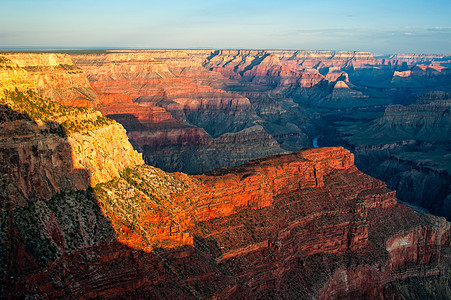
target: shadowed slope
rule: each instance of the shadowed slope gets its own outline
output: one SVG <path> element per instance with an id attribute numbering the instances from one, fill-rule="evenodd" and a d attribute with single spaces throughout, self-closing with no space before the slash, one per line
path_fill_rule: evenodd
<path id="1" fill-rule="evenodd" d="M 209 173 L 191 176 L 180 173 L 168 174 L 156 168 L 144 165 L 140 155 L 133 151 L 121 126 L 109 120 L 101 124 L 94 124 L 99 114 L 91 110 L 60 106 L 29 91 L 16 90 L 2 97 L 0 154 L 6 158 L 1 179 L 6 191 L 0 211 L 0 233 L 2 272 L 0 290 L 5 297 L 79 298 L 83 297 L 178 298 L 310 298 L 339 299 L 395 297 L 407 290 L 409 294 L 448 298 L 449 274 L 450 224 L 442 218 L 421 215 L 402 205 L 396 204 L 395 195 L 384 183 L 360 172 L 353 164 L 354 155 L 340 147 L 313 149 L 258 159 L 241 166 L 217 169 Z M 427 283 L 424 289 L 415 289 L 417 283 Z"/>

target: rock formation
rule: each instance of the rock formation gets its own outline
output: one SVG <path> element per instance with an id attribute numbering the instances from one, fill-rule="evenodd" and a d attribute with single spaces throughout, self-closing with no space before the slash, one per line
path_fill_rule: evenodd
<path id="1" fill-rule="evenodd" d="M 235 165 L 257 157 L 284 152 L 277 142 L 259 124 L 263 122 L 256 114 L 247 98 L 218 88 L 228 81 L 219 74 L 206 71 L 201 64 L 208 51 L 141 51 L 83 55 L 19 53 L 2 56 L 5 64 L 3 85 L 10 81 L 9 87 L 20 86 L 19 77 L 25 87 L 32 87 L 41 95 L 50 97 L 55 101 L 65 104 L 93 107 L 124 125 L 130 137 L 138 149 L 143 152 L 145 160 L 153 163 L 167 170 L 183 170 L 189 172 L 198 172 L 212 169 L 219 166 Z M 195 164 L 188 158 L 195 157 L 198 152 L 204 163 Z M 83 70 L 73 64 L 72 59 L 76 61 Z M 244 137 L 244 135 L 256 132 L 254 136 Z M 160 145 L 166 145 L 166 149 L 161 149 Z M 224 141 L 229 142 L 224 149 Z M 223 158 L 218 162 L 217 157 Z"/>
<path id="2" fill-rule="evenodd" d="M 102 94 L 115 95 L 125 95 L 134 102 L 123 105 L 100 104 L 98 108 L 104 113 L 122 123 L 127 129 L 129 138 L 139 146 L 147 162 L 167 170 L 182 170 L 186 172 L 198 172 L 212 169 L 219 166 L 235 165 L 260 156 L 284 152 L 273 138 L 259 124 L 264 121 L 257 115 L 248 99 L 236 93 L 223 91 L 220 87 L 229 81 L 217 73 L 208 71 L 203 68 L 202 61 L 210 53 L 206 51 L 140 51 L 130 52 L 109 53 L 102 55 L 72 55 L 74 62 L 86 71 L 92 86 Z M 149 121 L 145 116 L 162 116 Z M 245 138 L 251 132 L 256 134 Z M 128 107 L 124 112 L 123 107 Z"/>
<path id="3" fill-rule="evenodd" d="M 317 112 L 326 109 L 338 115 L 337 109 L 378 106 L 408 98 L 413 88 L 421 90 L 426 86 L 447 84 L 448 75 L 445 56 L 400 56 L 389 58 L 376 57 L 367 52 L 343 51 L 305 51 L 193 50 L 179 51 L 153 50 L 149 51 L 109 51 L 92 53 L 50 54 L 4 54 L 4 59 L 11 62 L 10 67 L 15 66 L 16 77 L 26 81 L 33 81 L 38 92 L 64 104 L 93 107 L 125 126 L 128 136 L 147 162 L 169 171 L 201 172 L 222 166 L 232 166 L 260 156 L 299 150 L 303 147 L 310 147 L 313 139 L 324 130 L 323 116 Z M 227 151 L 222 151 L 225 139 L 229 142 Z M 251 137 L 243 137 L 252 132 L 258 133 Z M 191 163 L 193 159 L 201 164 Z M 232 146 L 231 141 L 238 143 Z"/>
<path id="4" fill-rule="evenodd" d="M 109 181 L 117 176 L 127 168 L 143 163 L 141 156 L 131 146 L 121 125 L 104 117 L 98 112 L 84 108 L 66 107 L 42 98 L 30 89 L 24 92 L 17 90 L 11 92 L 7 92 L 1 100 L 2 117 L 1 132 L 2 137 L 1 150 L 2 161 L 10 161 L 10 165 L 2 164 L 2 203 L 9 203 L 13 198 L 18 204 L 35 199 L 49 199 L 53 196 L 66 190 L 83 190 L 90 186 Z"/>
<path id="5" fill-rule="evenodd" d="M 384 60 L 388 64 L 396 66 L 413 66 L 419 64 L 425 64 L 429 65 L 438 64 L 451 65 L 451 55 L 444 55 L 422 54 L 394 54 Z"/>
<path id="6" fill-rule="evenodd" d="M 404 106 L 412 104 L 419 95 L 435 90 L 449 91 L 449 55 L 409 55 L 377 56 L 367 52 L 343 51 L 201 50 L 164 50 L 132 51 L 124 50 L 62 54 L 12 53 L 2 55 L 0 63 L 2 80 L 0 89 L 23 86 L 32 86 L 39 93 L 61 103 L 92 107 L 122 124 L 135 148 L 143 154 L 144 161 L 167 171 L 204 172 L 218 167 L 237 165 L 262 156 L 293 151 L 312 146 L 313 139 L 321 136 L 319 145 L 342 145 L 354 149 L 362 145 L 350 145 L 349 139 L 364 126 L 373 128 L 365 135 L 374 141 L 386 132 L 393 137 L 380 143 L 398 144 L 400 138 L 410 140 L 415 126 L 405 125 L 406 118 L 399 119 L 394 115 L 406 113 Z M 429 112 L 433 105 L 424 106 L 412 105 L 410 109 L 411 118 L 420 118 L 429 125 L 417 124 L 419 129 L 434 126 L 437 130 L 418 129 L 416 135 L 422 135 L 429 142 L 434 140 L 442 128 L 447 128 L 446 119 L 438 113 Z M 412 181 L 403 181 L 399 176 L 390 176 L 390 188 L 401 188 L 398 195 L 403 195 L 401 186 L 410 186 Z M 446 142 L 442 144 L 423 145 L 437 154 L 447 153 Z M 432 157 L 423 156 L 422 161 L 432 159 L 438 170 L 445 165 Z M 375 168 L 359 164 L 368 161 L 357 155 L 358 166 L 366 170 Z M 434 178 L 442 178 L 443 173 L 434 174 Z M 422 174 L 426 169 L 415 169 Z M 386 109 L 385 117 L 378 120 Z M 401 169 L 409 168 L 407 162 Z M 420 113 L 413 110 L 428 110 Z"/>
<path id="7" fill-rule="evenodd" d="M 353 154 L 341 147 L 310 149 L 253 160 L 243 165 L 217 169 L 208 173 L 193 175 L 170 173 L 146 165 L 128 141 L 122 126 L 90 108 L 65 106 L 41 96 L 34 80 L 29 80 L 27 71 L 4 60 L 0 121 L 0 154 L 4 163 L 1 167 L 0 245 L 1 293 L 5 298 L 79 298 L 83 297 L 194 298 L 263 298 L 269 295 L 281 298 L 313 297 L 327 299 L 362 297 L 383 298 L 395 297 L 405 291 L 412 295 L 448 296 L 449 274 L 450 225 L 445 219 L 417 213 L 396 202 L 395 193 L 381 181 L 364 174 L 355 167 Z M 189 147 L 194 139 L 197 150 L 215 146 L 217 153 L 227 153 L 228 147 L 240 145 L 236 161 L 243 162 L 251 158 L 238 155 L 249 151 L 261 155 L 278 144 L 265 131 L 266 122 L 214 138 L 204 130 L 168 116 L 165 111 L 132 103 L 129 96 L 113 92 L 100 94 L 92 102 L 94 106 L 102 104 L 122 117 L 135 139 L 162 151 L 177 145 Z M 277 112 L 296 104 L 287 100 L 278 106 L 273 105 L 278 93 L 266 94 L 256 91 L 253 98 L 260 112 L 266 112 L 267 119 L 275 119 Z M 221 111 L 223 103 L 234 104 L 230 108 L 238 120 L 242 101 L 221 98 L 212 107 Z M 190 110 L 209 109 L 209 101 L 187 104 Z M 148 137 L 149 129 L 138 135 L 142 126 L 156 129 L 154 134 L 167 134 L 164 138 Z M 427 284 L 428 288 L 419 291 L 409 280 Z M 120 113 L 119 102 L 131 111 L 129 115 Z M 260 149 L 254 140 L 267 142 L 267 146 Z M 169 126 L 185 130 L 172 135 Z M 419 103 L 432 103 L 427 99 L 419 99 Z M 146 115 L 155 110 L 156 117 Z M 186 132 L 192 135 L 183 139 Z"/>
<path id="8" fill-rule="evenodd" d="M 451 218 L 449 201 L 451 192 L 450 188 L 451 184 L 449 152 L 449 143 L 451 139 L 450 116 L 450 93 L 436 91 L 422 95 L 417 99 L 416 103 L 408 106 L 394 105 L 386 107 L 383 116 L 362 127 L 366 128 L 345 138 L 350 146 L 355 148 L 359 167 L 370 174 L 387 182 L 390 187 L 397 190 L 399 199 L 425 208 L 433 213 Z"/>
<path id="9" fill-rule="evenodd" d="M 300 150 L 286 155 L 281 152 L 298 150 L 320 135 L 319 143 L 344 144 L 355 152 L 358 167 L 387 181 L 389 187 L 399 189 L 398 196 L 449 218 L 450 205 L 449 146 L 449 96 L 447 92 L 423 93 L 437 85 L 446 90 L 448 75 L 446 57 L 420 56 L 375 57 L 369 53 L 348 51 L 194 51 L 120 51 L 91 54 L 7 54 L 0 56 L 0 154 L 1 158 L 0 199 L 0 293 L 7 298 L 80 298 L 84 297 L 193 298 L 314 298 L 327 299 L 423 297 L 449 299 L 450 226 L 446 219 L 422 214 L 396 202 L 396 195 L 386 184 L 359 171 L 354 164 L 354 154 L 340 147 Z M 143 163 L 195 173 L 224 166 L 203 174 L 168 173 Z M 124 127 L 136 148 L 144 152 L 143 158 L 129 144 Z M 423 94 L 413 105 L 410 95 Z M 92 108 L 97 109 L 121 123 L 123 127 Z M 415 83 L 406 93 L 408 82 Z M 398 105 L 405 100 L 410 106 Z M 63 104 L 92 107 L 70 107 Z"/>
<path id="10" fill-rule="evenodd" d="M 217 50 L 207 59 L 205 67 L 213 71 L 217 71 L 226 76 L 235 79 L 242 79 L 257 85 L 272 86 L 284 88 L 312 87 L 325 78 L 312 68 L 303 72 L 283 63 L 277 56 L 268 51 L 223 50 Z"/>
<path id="11" fill-rule="evenodd" d="M 385 184 L 362 173 L 353 165 L 353 154 L 342 148 L 321 148 L 259 159 L 238 167 L 218 169 L 210 173 L 192 176 L 179 173 L 169 174 L 150 166 L 138 165 L 123 171 L 119 177 L 90 189 L 79 189 L 55 194 L 49 199 L 36 199 L 21 206 L 2 210 L 1 237 L 2 249 L 2 294 L 11 297 L 169 297 L 173 298 L 236 297 L 296 297 L 305 296 L 332 299 L 369 296 L 379 298 L 398 294 L 401 287 L 412 287 L 405 281 L 411 278 L 427 281 L 439 288 L 449 283 L 447 257 L 442 256 L 450 246 L 450 225 L 443 219 L 416 214 L 405 206 L 396 204 L 395 193 L 386 188 Z"/>
<path id="12" fill-rule="evenodd" d="M 92 102 L 96 99 L 97 95 L 92 89 L 88 81 L 84 72 L 73 64 L 69 56 L 65 54 L 53 53 L 8 53 L 1 56 L 10 61 L 10 65 L 22 69 L 23 74 L 26 78 L 34 83 L 33 85 L 42 96 L 49 97 L 65 105 L 73 105 L 94 107 Z"/>

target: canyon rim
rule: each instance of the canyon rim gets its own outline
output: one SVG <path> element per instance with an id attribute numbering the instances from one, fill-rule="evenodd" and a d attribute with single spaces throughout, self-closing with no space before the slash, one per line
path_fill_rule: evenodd
<path id="1" fill-rule="evenodd" d="M 94 1 L 15 0 L 2 2 L 0 13 L 0 299 L 413 299 L 451 299 L 451 0 L 343 1 L 248 0 Z"/>
<path id="2" fill-rule="evenodd" d="M 1 291 L 4 298 L 31 297 L 58 298 L 239 298 L 400 299 L 420 297 L 449 298 L 450 253 L 450 189 L 449 160 L 451 57 L 444 55 L 395 55 L 381 58 L 368 52 L 342 51 L 194 50 L 118 50 L 114 51 L 70 51 L 55 53 L 1 53 L 1 175 Z"/>

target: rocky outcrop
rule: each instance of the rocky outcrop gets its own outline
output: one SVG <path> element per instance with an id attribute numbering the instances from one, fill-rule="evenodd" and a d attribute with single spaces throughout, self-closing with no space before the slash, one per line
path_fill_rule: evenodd
<path id="1" fill-rule="evenodd" d="M 2 177 L 0 185 L 1 189 L 0 196 L 2 208 L 24 207 L 28 201 L 41 198 L 49 199 L 54 195 L 67 190 L 86 189 L 89 185 L 89 173 L 82 169 L 75 169 L 71 160 L 72 154 L 72 149 L 65 139 L 57 135 L 47 136 L 39 133 L 40 129 L 36 123 L 26 120 L 17 120 L 10 122 L 2 122 L 0 153 L 2 161 L 10 163 L 0 165 Z M 15 128 L 18 124 L 21 128 L 22 134 L 8 129 L 9 125 Z M 11 110 L 2 105 L 2 113 L 11 114 Z"/>
<path id="2" fill-rule="evenodd" d="M 48 199 L 65 191 L 82 190 L 100 183 L 109 181 L 127 168 L 143 164 L 142 156 L 134 151 L 127 138 L 125 131 L 121 125 L 105 118 L 100 113 L 90 109 L 67 107 L 41 97 L 30 90 L 24 92 L 16 90 L 8 93 L 1 99 L 1 135 L 0 152 L 3 160 L 11 163 L 2 165 L 2 207 L 24 206 L 27 201 L 33 201 L 37 199 Z"/>
<path id="3" fill-rule="evenodd" d="M 86 71 L 92 86 L 101 94 L 98 108 L 105 114 L 123 124 L 127 130 L 129 138 L 142 150 L 146 162 L 169 171 L 197 172 L 214 169 L 219 166 L 227 166 L 239 164 L 262 155 L 267 155 L 284 152 L 259 123 L 264 122 L 255 112 L 252 105 L 248 99 L 234 92 L 227 92 L 216 87 L 229 82 L 218 73 L 205 70 L 201 63 L 210 52 L 200 51 L 132 51 L 107 53 L 102 55 L 73 55 L 74 62 Z M 124 100 L 120 103 L 106 103 L 103 95 L 120 95 L 126 95 L 130 100 Z M 256 132 L 254 136 L 244 137 L 244 135 Z"/>
<path id="4" fill-rule="evenodd" d="M 414 205 L 425 209 L 431 213 L 443 216 L 450 219 L 449 199 L 451 178 L 449 174 L 450 170 L 445 166 L 449 165 L 446 152 L 442 149 L 447 145 L 433 144 L 410 141 L 409 143 L 394 145 L 391 148 L 388 144 L 370 147 L 360 147 L 355 149 L 355 153 L 357 158 L 357 164 L 363 171 L 371 174 L 385 181 L 389 187 L 397 190 L 398 199 Z"/>
<path id="5" fill-rule="evenodd" d="M 329 71 L 345 68 L 353 67 L 358 68 L 381 63 L 382 61 L 375 58 L 370 52 L 348 51 L 306 51 L 301 50 L 297 51 L 272 51 L 270 52 L 291 64 L 295 63 L 305 68 L 313 68 L 318 69 L 325 68 L 329 68 Z"/>
<path id="6" fill-rule="evenodd" d="M 438 79 L 445 82 L 445 83 L 449 83 L 451 79 L 451 69 L 448 67 L 443 66 L 439 65 L 426 66 L 424 65 L 417 65 L 411 69 L 411 76 L 414 78 L 419 78 Z"/>
<path id="7" fill-rule="evenodd" d="M 137 153 L 129 143 L 125 130 L 119 123 L 114 124 L 87 132 L 75 133 L 69 136 L 67 140 L 72 150 L 72 157 L 74 161 L 74 167 L 87 170 L 90 176 L 90 183 L 92 187 L 100 183 L 107 182 L 120 175 L 125 169 L 139 165 L 144 163 L 141 154 Z"/>
<path id="8" fill-rule="evenodd" d="M 32 82 L 37 91 L 42 95 L 65 105 L 71 105 L 93 107 L 96 99 L 97 95 L 92 89 L 83 70 L 74 65 L 69 55 L 57 53 L 9 53 L 1 55 L 9 60 L 11 64 L 21 69 L 27 79 Z"/>
<path id="9" fill-rule="evenodd" d="M 368 101 L 369 97 L 365 95 L 361 92 L 350 88 L 348 84 L 342 80 L 338 80 L 333 83 L 333 87 L 331 95 L 328 97 L 328 101 L 324 101 L 329 103 L 329 105 L 332 105 L 332 102 L 345 102 L 345 104 L 341 103 L 341 106 L 351 107 L 355 105 L 356 102 L 362 102 Z M 351 104 L 347 102 L 355 102 Z"/>
<path id="10" fill-rule="evenodd" d="M 432 213 L 450 218 L 449 204 L 450 184 L 450 176 L 448 152 L 450 138 L 449 93 L 436 91 L 422 95 L 417 99 L 416 103 L 408 106 L 395 105 L 386 107 L 383 116 L 368 124 L 361 126 L 365 129 L 345 138 L 349 146 L 353 148 L 357 158 L 357 165 L 365 172 L 386 182 L 390 188 L 397 190 L 399 199 L 406 202 L 423 207 Z"/>
<path id="11" fill-rule="evenodd" d="M 210 173 L 190 177 L 177 173 L 172 176 L 152 167 L 136 168 L 123 174 L 121 178 L 98 187 L 98 200 L 105 213 L 111 220 L 120 240 L 130 246 L 148 250 L 156 245 L 177 246 L 193 243 L 193 237 L 190 231 L 197 223 L 235 214 L 243 208 L 256 209 L 272 206 L 278 195 L 302 189 L 325 187 L 325 177 L 335 170 L 355 168 L 353 164 L 353 157 L 349 152 L 339 148 L 331 148 L 312 151 L 305 151 L 290 155 L 276 156 L 251 162 L 239 167 L 218 169 Z M 365 197 L 367 207 L 372 207 L 375 200 L 379 202 L 377 206 L 389 206 L 394 204 L 393 192 L 386 190 L 383 196 L 375 198 L 369 194 Z M 374 182 L 373 188 L 385 189 L 383 184 Z M 119 209 L 118 203 L 124 203 L 128 207 L 124 210 Z"/>
<path id="12" fill-rule="evenodd" d="M 387 63 L 394 66 L 413 66 L 417 64 L 429 65 L 438 64 L 445 64 L 449 65 L 451 62 L 451 57 L 448 55 L 421 54 L 394 54 L 384 60 Z"/>
<path id="13" fill-rule="evenodd" d="M 387 107 L 383 116 L 375 121 L 365 130 L 353 137 L 356 141 L 358 139 L 360 145 L 389 143 L 404 140 L 415 140 L 433 142 L 445 142 L 451 139 L 450 131 L 451 117 L 448 111 L 451 105 L 449 93 L 432 92 L 421 97 L 418 104 L 413 104 L 408 106 L 394 105 Z M 365 137 L 371 137 L 371 139 L 365 141 Z"/>
<path id="14" fill-rule="evenodd" d="M 0 58 L 0 94 L 3 95 L 4 91 L 9 90 L 14 90 L 15 88 L 22 89 L 26 89 L 34 86 L 35 84 L 32 78 L 30 78 L 25 70 L 21 68 L 6 57 L 2 55 Z"/>
<path id="15" fill-rule="evenodd" d="M 334 169 L 348 169 L 353 166 L 353 158 L 351 154 L 343 149 L 330 149 L 305 151 L 290 155 L 272 157 L 251 162 L 247 165 L 239 167 L 240 174 L 231 173 L 236 169 L 230 168 L 221 168 L 202 176 L 196 176 L 203 184 L 202 188 L 206 192 L 193 191 L 198 197 L 188 194 L 187 198 L 194 199 L 197 205 L 195 216 L 197 222 L 204 221 L 214 218 L 226 216 L 235 212 L 240 206 L 244 206 L 256 209 L 272 205 L 274 198 L 282 193 L 289 193 L 299 189 L 319 187 L 324 187 L 324 178 Z M 273 164 L 278 165 L 275 170 Z M 222 206 L 229 206 L 228 208 Z"/>
<path id="16" fill-rule="evenodd" d="M 399 207 L 398 209 L 392 210 L 377 209 L 369 212 L 368 217 L 374 224 L 370 227 L 369 236 L 373 243 L 383 245 L 390 259 L 385 264 L 376 268 L 361 267 L 355 268 L 341 268 L 335 271 L 321 292 L 319 299 L 337 299 L 353 297 L 367 297 L 373 299 L 398 298 L 401 291 L 397 289 L 397 285 L 404 280 L 412 281 L 410 289 L 415 290 L 416 283 L 422 285 L 421 276 L 435 278 L 436 282 L 432 284 L 437 290 L 429 288 L 430 292 L 425 292 L 426 288 L 422 291 L 425 295 L 444 299 L 450 295 L 438 290 L 445 288 L 448 283 L 446 270 L 448 263 L 444 262 L 449 258 L 442 256 L 442 251 L 436 252 L 438 244 L 449 244 L 449 223 L 443 220 L 419 215 L 404 207 Z M 424 227 L 420 223 L 434 224 L 433 232 Z M 397 227 L 397 233 L 389 238 L 385 234 L 393 229 Z M 444 279 L 441 284 L 439 277 Z"/>
<path id="17" fill-rule="evenodd" d="M 366 107 L 389 102 L 376 91 L 368 90 L 366 86 L 380 85 L 382 79 L 384 84 L 393 77 L 393 69 L 382 59 L 374 58 L 372 54 L 368 52 L 342 51 L 278 51 L 216 50 L 206 60 L 204 64 L 209 70 L 219 72 L 225 76 L 237 80 L 249 89 L 254 89 L 258 87 L 280 92 L 293 99 L 302 106 L 315 106 L 331 108 Z"/>
<path id="18" fill-rule="evenodd" d="M 217 80 L 218 74 L 207 72 L 197 60 L 191 58 L 189 54 L 182 51 L 147 51 L 145 52 L 109 53 L 102 55 L 73 55 L 74 62 L 86 71 L 93 87 L 102 93 L 125 94 L 137 103 L 145 107 L 159 106 L 170 112 L 174 118 L 181 122 L 203 128 L 212 135 L 216 137 L 223 133 L 237 131 L 238 126 L 242 129 L 247 125 L 244 120 L 254 121 L 256 117 L 251 110 L 249 100 L 237 94 L 230 93 L 200 83 Z M 227 122 L 229 127 L 219 126 L 216 122 Z"/>
<path id="19" fill-rule="evenodd" d="M 217 50 L 209 57 L 204 65 L 210 70 L 219 72 L 225 76 L 235 79 L 242 79 L 247 82 L 250 82 L 257 85 L 270 86 L 285 89 L 290 89 L 304 87 L 312 87 L 325 78 L 314 69 L 306 70 L 299 70 L 283 63 L 277 56 L 268 51 L 229 50 Z"/>
<path id="20" fill-rule="evenodd" d="M 404 71 L 400 72 L 395 71 L 393 78 L 391 82 L 392 86 L 397 87 L 427 87 L 431 86 L 435 88 L 443 86 L 445 87 L 448 86 L 451 81 L 451 73 L 450 68 L 439 64 L 435 65 L 428 65 L 416 64 L 409 70 Z M 445 64 L 445 61 L 440 63 Z"/>
<path id="21" fill-rule="evenodd" d="M 168 174 L 149 166 L 140 166 L 127 170 L 118 178 L 89 190 L 58 195 L 47 201 L 39 201 L 2 214 L 2 248 L 7 249 L 2 266 L 7 275 L 1 278 L 3 294 L 9 296 L 77 297 L 82 295 L 92 297 L 159 297 L 163 296 L 183 298 L 216 297 L 233 298 L 237 296 L 260 297 L 271 294 L 280 297 L 297 297 L 342 298 L 365 295 L 381 299 L 396 280 L 411 278 L 430 280 L 443 276 L 445 266 L 440 253 L 449 246 L 450 225 L 442 219 L 422 216 L 396 202 L 394 192 L 386 188 L 385 184 L 358 171 L 353 162 L 353 154 L 342 148 L 321 148 L 255 160 L 239 167 L 223 168 L 202 175 L 188 176 L 180 173 Z M 30 221 L 39 224 L 30 232 Z"/>
<path id="22" fill-rule="evenodd" d="M 234 166 L 255 158 L 285 152 L 279 145 L 275 139 L 270 135 L 259 125 L 254 126 L 235 133 L 226 133 L 215 139 L 210 136 L 202 129 L 191 127 L 185 127 L 162 129 L 155 131 L 148 131 L 132 132 L 128 135 L 140 145 L 147 163 L 163 169 L 173 171 L 184 170 L 189 173 L 199 173 L 205 170 L 213 170 L 217 165 L 226 166 Z"/>

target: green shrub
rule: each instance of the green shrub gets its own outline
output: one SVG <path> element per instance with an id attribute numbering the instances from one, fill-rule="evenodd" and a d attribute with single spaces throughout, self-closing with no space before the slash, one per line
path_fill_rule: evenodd
<path id="1" fill-rule="evenodd" d="M 66 106 L 55 102 L 41 96 L 34 91 L 29 89 L 25 91 L 21 91 L 16 88 L 15 90 L 6 90 L 3 97 L 0 99 L 0 103 L 8 106 L 10 109 L 27 115 L 34 120 L 40 120 L 48 124 L 52 133 L 62 134 L 67 136 L 76 132 L 85 131 L 107 126 L 114 123 L 114 121 L 99 114 L 96 118 L 89 117 L 85 118 L 82 117 L 91 114 L 96 114 L 95 110 L 84 107 L 78 107 Z M 50 123 L 56 123 L 60 125 L 58 127 Z"/>

